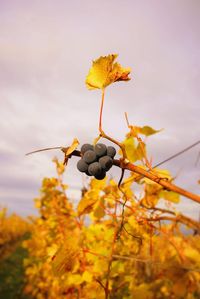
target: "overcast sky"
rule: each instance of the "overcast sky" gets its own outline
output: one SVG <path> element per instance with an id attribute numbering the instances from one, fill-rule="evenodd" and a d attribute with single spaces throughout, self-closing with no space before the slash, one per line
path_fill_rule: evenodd
<path id="1" fill-rule="evenodd" d="M 25 153 L 38 148 L 61 145 L 69 145 L 75 136 L 81 143 L 92 142 L 98 132 L 98 119 L 100 100 L 100 91 L 87 91 L 84 82 L 92 61 L 100 56 L 115 53 L 119 54 L 118 60 L 123 66 L 132 68 L 131 81 L 116 83 L 109 87 L 106 94 L 103 121 L 105 132 L 122 141 L 127 130 L 123 112 L 128 111 L 130 123 L 137 125 L 149 125 L 157 129 L 165 128 L 162 132 L 149 138 L 147 142 L 150 155 L 155 164 L 200 139 L 200 37 L 200 0 L 178 0 L 158 1 L 150 0 L 98 1 L 94 0 L 88 1 L 48 0 L 38 1 L 0 0 L 0 153 L 0 204 L 23 215 L 35 213 L 32 199 L 38 196 L 42 177 L 55 175 L 54 165 L 51 161 L 54 156 L 63 157 L 57 152 L 45 152 L 26 157 Z M 176 183 L 192 192 L 199 193 L 200 162 L 196 163 L 200 147 L 197 147 L 163 166 L 171 171 L 177 178 Z M 71 191 L 70 195 L 77 198 L 84 179 L 76 169 L 76 157 L 70 163 L 65 175 L 65 181 L 69 186 Z M 183 198 L 183 203 L 179 208 L 196 219 L 200 210 L 198 204 L 192 203 L 189 199 Z M 112 169 L 111 174 L 119 177 L 119 171 Z"/>

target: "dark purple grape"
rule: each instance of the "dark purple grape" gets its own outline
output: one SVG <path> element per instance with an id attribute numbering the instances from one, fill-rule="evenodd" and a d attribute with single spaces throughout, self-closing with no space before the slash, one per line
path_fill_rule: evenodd
<path id="1" fill-rule="evenodd" d="M 114 157 L 116 154 L 116 149 L 112 146 L 108 146 L 107 149 L 107 155 L 111 157 L 111 158 L 115 158 Z"/>
<path id="2" fill-rule="evenodd" d="M 93 145 L 89 144 L 83 144 L 81 148 L 81 150 L 82 156 L 86 151 L 90 150 L 94 150 L 94 149 Z"/>
<path id="3" fill-rule="evenodd" d="M 101 166 L 103 170 L 107 171 L 112 167 L 113 163 L 113 162 L 112 158 L 108 156 L 103 156 L 105 157 L 101 157 L 99 160 L 99 163 Z"/>
<path id="4" fill-rule="evenodd" d="M 77 167 L 80 172 L 86 172 L 88 169 L 88 164 L 82 159 L 80 159 L 77 164 Z"/>
<path id="5" fill-rule="evenodd" d="M 88 170 L 89 174 L 93 176 L 98 175 L 100 175 L 102 173 L 102 169 L 100 163 L 96 162 L 94 162 L 90 164 L 88 168 Z"/>
<path id="6" fill-rule="evenodd" d="M 100 157 L 106 155 L 107 151 L 107 149 L 106 145 L 105 145 L 101 143 L 97 143 L 94 148 L 94 150 L 98 157 Z"/>
<path id="7" fill-rule="evenodd" d="M 87 174 L 85 175 L 92 176 L 88 171 L 88 169 L 85 173 Z"/>
<path id="8" fill-rule="evenodd" d="M 97 160 L 97 156 L 95 152 L 92 150 L 88 150 L 84 153 L 83 158 L 83 160 L 88 164 L 90 164 L 96 161 Z"/>
<path id="9" fill-rule="evenodd" d="M 105 178 L 106 174 L 105 170 L 104 172 L 103 170 L 100 175 L 95 175 L 95 177 L 97 180 L 101 180 Z"/>

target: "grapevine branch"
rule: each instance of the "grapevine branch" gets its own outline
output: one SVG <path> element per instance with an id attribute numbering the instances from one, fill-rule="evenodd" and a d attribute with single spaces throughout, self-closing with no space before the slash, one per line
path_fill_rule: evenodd
<path id="1" fill-rule="evenodd" d="M 200 203 L 200 196 L 186 190 L 176 185 L 171 183 L 165 179 L 160 178 L 156 175 L 142 168 L 131 163 L 126 163 L 121 160 L 114 159 L 113 164 L 116 166 L 121 168 L 122 169 L 126 169 L 132 172 L 142 175 L 142 177 L 145 177 L 157 183 L 169 191 L 171 191 L 175 192 L 192 200 L 198 203 Z M 73 156 L 81 157 L 81 152 L 77 150 L 76 150 L 71 153 L 70 157 Z M 67 151 L 68 147 L 64 147 L 61 149 L 65 154 Z"/>
<path id="2" fill-rule="evenodd" d="M 163 269 L 167 268 L 165 267 L 169 268 L 184 269 L 188 271 L 196 271 L 200 272 L 200 268 L 191 268 L 186 266 L 182 266 L 172 265 L 166 264 L 157 260 L 145 259 L 140 258 L 135 256 L 130 256 L 114 254 L 112 256 L 114 260 L 122 260 L 131 261 L 135 261 L 143 263 L 149 263 L 157 265 L 161 268 L 165 268 Z M 98 254 L 98 256 L 105 259 L 105 260 L 109 260 L 109 256 L 104 255 L 102 254 Z M 96 280 L 105 290 L 105 287 L 99 279 L 96 279 Z M 87 253 L 96 256 L 96 253 L 91 251 L 87 250 Z"/>
<path id="3" fill-rule="evenodd" d="M 161 219 L 159 218 L 164 215 L 163 214 L 169 214 L 174 216 L 169 219 L 165 219 L 165 220 L 169 220 L 177 223 L 181 223 L 191 228 L 192 229 L 198 229 L 196 230 L 200 232 L 200 224 L 199 222 L 188 217 L 180 213 L 178 213 L 178 214 L 170 210 L 160 208 L 156 207 L 147 207 L 143 205 L 145 204 L 140 203 L 140 206 L 146 209 L 147 210 L 152 210 L 152 212 L 158 212 L 162 213 L 161 215 L 157 214 L 153 217 L 155 218 L 145 218 L 143 219 L 141 218 L 141 222 L 146 221 L 158 221 L 158 223 Z M 125 203 L 125 207 L 131 211 L 131 213 L 135 213 L 135 209 L 132 207 L 126 204 Z M 139 237 L 132 235 L 132 237 L 137 238 L 140 242 L 142 241 L 141 239 L 139 240 L 140 237 Z M 116 201 L 118 202 L 122 205 L 124 204 L 122 201 L 118 200 Z M 126 231 L 125 227 L 123 227 L 125 231 L 129 234 L 131 234 Z M 140 220 L 138 221 L 139 223 L 140 221 Z"/>
<path id="4" fill-rule="evenodd" d="M 157 183 L 169 191 L 171 191 L 175 192 L 192 200 L 198 203 L 200 203 L 200 196 L 186 190 L 175 185 L 164 179 L 160 178 L 154 174 L 140 167 L 130 163 L 126 163 L 122 161 L 124 160 L 119 160 L 115 159 L 113 162 L 114 165 L 119 167 L 122 169 L 126 169 L 132 172 L 134 172 L 144 177 L 148 178 L 152 181 L 156 182 Z M 65 156 L 69 147 L 63 147 L 49 148 L 33 151 L 29 153 L 25 154 L 28 155 L 46 150 L 56 149 L 60 149 L 64 152 Z M 81 152 L 77 150 L 76 150 L 71 153 L 69 157 L 74 156 L 80 157 L 81 156 Z"/>
<path id="5" fill-rule="evenodd" d="M 177 215 L 177 217 L 161 216 L 157 216 L 154 218 L 144 218 L 145 221 L 153 222 L 157 221 L 166 220 L 170 221 L 179 222 L 185 224 L 185 225 L 197 230 L 200 231 L 200 224 L 198 222 L 194 221 L 191 219 L 185 216 L 181 215 Z"/>
<path id="6" fill-rule="evenodd" d="M 121 161 L 119 160 L 115 160 L 113 164 L 124 169 L 127 169 L 131 171 L 141 175 L 144 177 L 148 178 L 152 181 L 156 182 L 157 183 L 169 191 L 172 191 L 177 193 L 188 198 L 192 199 L 192 200 L 197 202 L 200 203 L 200 196 L 190 192 L 182 188 L 175 185 L 164 179 L 160 178 L 154 174 L 147 171 L 140 167 L 130 163 L 124 164 L 126 163 L 121 163 Z"/>
<path id="7" fill-rule="evenodd" d="M 160 178 L 151 172 L 145 170 L 140 167 L 130 163 L 124 163 L 127 159 L 125 148 L 123 144 L 124 143 L 120 143 L 106 134 L 105 133 L 102 128 L 102 118 L 104 102 L 105 94 L 105 89 L 102 89 L 102 93 L 101 104 L 99 120 L 99 130 L 100 134 L 99 137 L 101 137 L 105 138 L 118 145 L 121 149 L 123 155 L 123 159 L 119 160 L 114 160 L 114 164 L 122 169 L 127 169 L 138 174 L 142 175 L 142 177 L 146 177 L 155 182 L 159 184 L 166 189 L 177 193 L 191 199 L 196 202 L 200 203 L 200 196 L 199 196 L 181 188 L 169 182 L 164 179 Z M 200 141 L 198 141 L 198 142 L 178 153 L 168 159 L 167 159 L 163 162 L 166 162 L 179 155 L 188 150 L 199 143 Z M 128 119 L 126 113 L 127 124 L 129 125 Z M 123 178 L 123 174 L 122 172 L 122 176 Z M 156 165 L 157 166 L 161 164 Z"/>

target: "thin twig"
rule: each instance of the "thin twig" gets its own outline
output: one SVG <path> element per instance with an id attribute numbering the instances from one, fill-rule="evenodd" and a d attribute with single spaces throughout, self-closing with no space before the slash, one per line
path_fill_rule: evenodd
<path id="1" fill-rule="evenodd" d="M 184 149 L 177 153 L 173 155 L 159 163 L 152 167 L 155 168 L 173 159 L 187 151 L 199 144 L 200 144 L 200 140 L 198 141 Z"/>
<path id="2" fill-rule="evenodd" d="M 105 292 L 105 296 L 106 294 L 106 289 L 102 282 L 98 279 L 95 279 L 100 285 L 104 290 Z"/>
<path id="3" fill-rule="evenodd" d="M 200 159 L 200 153 L 199 151 L 195 164 L 195 166 L 197 166 Z"/>
<path id="4" fill-rule="evenodd" d="M 118 188 L 120 189 L 121 184 L 124 176 L 125 170 L 126 169 L 122 169 L 121 171 L 121 175 L 118 183 Z"/>
<path id="5" fill-rule="evenodd" d="M 61 149 L 65 147 L 61 146 L 58 146 L 56 147 L 50 147 L 37 150 L 31 151 L 33 152 L 29 152 L 25 154 L 26 156 L 29 155 L 40 152 L 45 151 L 56 149 Z"/>
<path id="6" fill-rule="evenodd" d="M 155 222 L 157 221 L 166 220 L 175 222 L 179 222 L 187 226 L 192 228 L 193 229 L 197 229 L 200 233 L 200 223 L 185 216 L 180 214 L 175 217 L 163 216 L 157 216 L 154 218 L 149 218 L 151 219 L 145 218 L 144 217 L 145 222 L 146 220 L 151 222 L 151 221 Z"/>
<path id="7" fill-rule="evenodd" d="M 200 268 L 190 268 L 182 266 L 172 265 L 167 264 L 166 266 L 163 262 L 162 262 L 149 259 L 144 259 L 134 256 L 130 256 L 114 254 L 112 255 L 113 259 L 118 260 L 118 259 L 120 260 L 133 261 L 137 261 L 143 263 L 151 263 L 159 266 L 165 268 L 167 266 L 168 268 L 172 268 L 183 269 L 190 271 L 199 271 L 200 273 Z M 99 256 L 107 260 L 109 259 L 109 257 L 105 255 L 101 254 Z M 94 253 L 90 251 L 85 252 L 93 255 Z M 105 285 L 104 287 L 102 283 L 102 287 L 105 288 Z"/>
<path id="8" fill-rule="evenodd" d="M 130 163 L 127 163 L 127 164 L 123 166 L 126 169 L 139 174 L 150 179 L 150 180 L 155 182 L 157 183 L 169 191 L 172 191 L 191 199 L 196 202 L 200 203 L 200 196 L 192 193 L 186 190 L 175 185 L 164 179 L 160 178 L 156 175 L 147 171 L 140 167 Z M 113 164 L 119 167 L 122 167 L 120 161 L 119 160 L 115 160 Z"/>
<path id="9" fill-rule="evenodd" d="M 162 186 L 169 191 L 173 191 L 194 201 L 200 203 L 200 196 L 186 190 L 175 185 L 164 179 L 160 178 L 156 175 L 140 167 L 130 163 L 123 163 L 123 161 L 121 160 L 117 160 L 115 159 L 113 164 L 118 167 L 126 169 L 132 172 L 138 173 L 139 174 L 143 177 L 146 177 Z M 70 158 L 72 156 L 76 156 L 80 157 L 81 155 L 80 151 L 76 150 L 70 154 Z M 68 150 L 68 147 L 59 147 L 64 153 Z"/>

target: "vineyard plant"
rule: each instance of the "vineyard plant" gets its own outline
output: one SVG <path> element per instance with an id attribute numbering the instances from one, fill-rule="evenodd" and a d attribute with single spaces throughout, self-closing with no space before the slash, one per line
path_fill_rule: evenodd
<path id="1" fill-rule="evenodd" d="M 147 142 L 151 135 L 163 133 L 146 125 L 140 127 L 129 123 L 128 113 L 124 113 L 127 126 L 127 131 L 123 141 L 119 141 L 105 132 L 102 120 L 103 110 L 106 92 L 109 85 L 119 81 L 130 81 L 130 68 L 124 68 L 115 61 L 118 55 L 112 54 L 107 56 L 101 57 L 94 61 L 86 79 L 86 86 L 90 89 L 99 89 L 102 95 L 99 117 L 98 136 L 93 140 L 86 140 L 87 144 L 81 145 L 76 137 L 68 147 L 59 147 L 64 155 L 64 162 L 53 159 L 57 172 L 57 177 L 43 179 L 40 194 L 34 203 L 39 212 L 39 217 L 31 218 L 31 230 L 30 237 L 23 242 L 23 247 L 29 253 L 23 262 L 25 274 L 25 286 L 23 291 L 29 298 L 42 299 L 195 299 L 200 298 L 200 223 L 180 213 L 176 208 L 176 204 L 181 201 L 181 196 L 185 196 L 188 202 L 195 201 L 197 206 L 200 202 L 200 197 L 174 184 L 174 177 L 168 170 L 153 165 L 147 154 Z M 83 176 L 89 176 L 89 183 L 83 186 L 80 201 L 76 205 L 67 195 L 67 182 L 62 178 L 66 169 L 71 167 L 70 162 L 72 158 L 77 160 L 77 172 L 81 171 Z M 120 177 L 112 177 L 109 170 L 115 167 L 119 168 L 121 172 Z M 1 243 L 10 241 L 4 237 L 7 233 L 2 229 Z M 25 229 L 18 225 L 18 230 L 22 233 Z"/>

